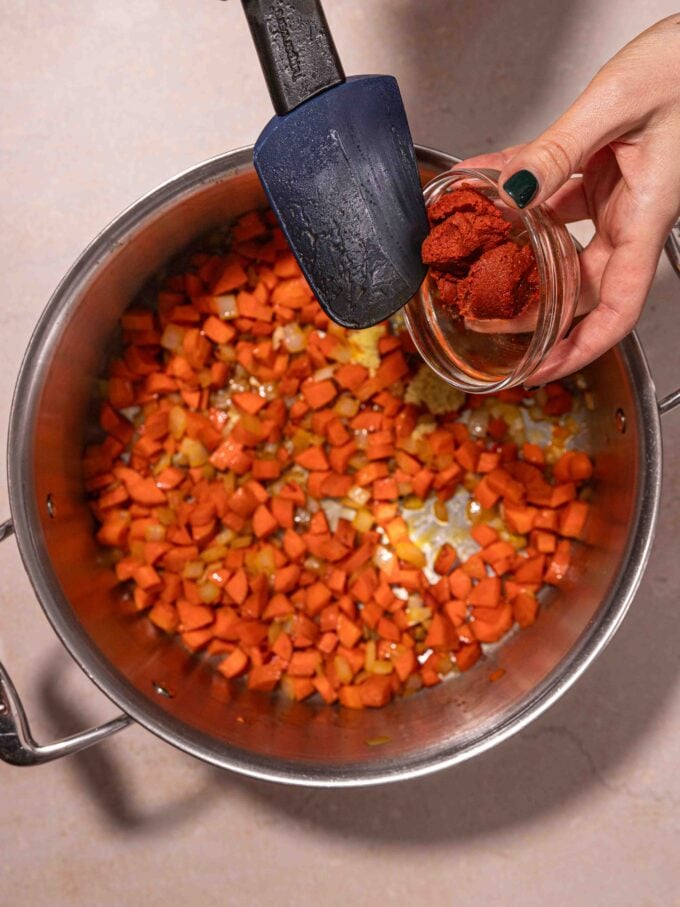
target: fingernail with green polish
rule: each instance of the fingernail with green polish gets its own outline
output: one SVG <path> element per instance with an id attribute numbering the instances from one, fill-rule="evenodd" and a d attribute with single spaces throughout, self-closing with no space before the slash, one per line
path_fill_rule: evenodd
<path id="1" fill-rule="evenodd" d="M 523 169 L 514 174 L 503 184 L 502 188 L 515 202 L 520 209 L 525 207 L 535 195 L 538 189 L 538 182 L 535 176 L 529 170 Z"/>

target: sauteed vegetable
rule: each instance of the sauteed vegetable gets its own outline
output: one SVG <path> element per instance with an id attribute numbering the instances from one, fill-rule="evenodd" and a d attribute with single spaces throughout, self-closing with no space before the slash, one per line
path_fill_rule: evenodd
<path id="1" fill-rule="evenodd" d="M 155 283 L 152 293 L 121 316 L 123 352 L 110 363 L 100 417 L 104 440 L 85 449 L 83 467 L 100 544 L 110 549 L 117 580 L 127 586 L 135 607 L 163 632 L 177 635 L 187 650 L 204 653 L 227 678 L 242 678 L 252 691 L 276 689 L 297 701 L 315 695 L 351 708 L 386 705 L 391 699 L 440 682 L 449 672 L 469 670 L 483 654 L 482 646 L 536 620 L 542 588 L 559 583 L 569 568 L 573 541 L 582 537 L 588 516 L 587 484 L 593 469 L 587 454 L 566 448 L 573 395 L 558 383 L 532 394 L 517 388 L 493 399 L 462 396 L 421 365 L 404 330 L 390 324 L 355 333 L 331 323 L 315 301 L 270 212 L 251 211 L 227 231 L 218 232 Z M 470 537 L 430 552 L 411 519 L 426 510 L 445 529 L 455 503 L 469 497 Z M 538 415 L 552 422 L 552 436 L 545 445 L 526 441 L 521 426 Z"/>

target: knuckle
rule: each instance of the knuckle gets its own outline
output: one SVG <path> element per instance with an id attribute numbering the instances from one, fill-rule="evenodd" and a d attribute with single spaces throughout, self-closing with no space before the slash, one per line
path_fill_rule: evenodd
<path id="1" fill-rule="evenodd" d="M 539 157 L 546 172 L 559 178 L 562 182 L 567 180 L 578 168 L 579 160 L 578 150 L 572 137 L 562 133 L 554 133 L 545 138 L 541 143 L 538 150 Z"/>
<path id="2" fill-rule="evenodd" d="M 592 362 L 599 354 L 599 350 L 597 345 L 589 335 L 585 332 L 581 332 L 572 338 L 572 346 L 578 360 L 585 362 Z"/>
<path id="3" fill-rule="evenodd" d="M 601 318 L 604 322 L 603 327 L 612 345 L 618 342 L 634 329 L 642 311 L 637 307 L 626 306 L 624 309 L 620 304 L 610 302 L 605 296 L 600 302 L 598 308 Z"/>

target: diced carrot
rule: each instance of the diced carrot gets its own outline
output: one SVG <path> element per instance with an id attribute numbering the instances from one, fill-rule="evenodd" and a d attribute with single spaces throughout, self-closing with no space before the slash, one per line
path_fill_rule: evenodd
<path id="1" fill-rule="evenodd" d="M 280 527 L 286 529 L 292 529 L 294 525 L 294 506 L 291 501 L 278 497 L 272 497 L 270 504 L 271 512 Z"/>
<path id="2" fill-rule="evenodd" d="M 337 633 L 340 643 L 347 648 L 351 648 L 361 637 L 361 629 L 343 614 L 341 614 L 338 620 Z"/>
<path id="3" fill-rule="evenodd" d="M 479 448 L 475 442 L 467 440 L 462 443 L 455 455 L 458 462 L 464 469 L 470 472 L 476 472 L 480 453 Z"/>
<path id="4" fill-rule="evenodd" d="M 480 453 L 477 466 L 477 471 L 481 473 L 488 473 L 498 468 L 500 464 L 500 454 L 497 452 L 484 451 Z"/>
<path id="5" fill-rule="evenodd" d="M 392 697 L 392 690 L 391 677 L 384 675 L 371 675 L 358 686 L 362 705 L 365 707 L 381 707 L 387 704 Z"/>
<path id="6" fill-rule="evenodd" d="M 239 288 L 247 282 L 247 275 L 240 263 L 237 257 L 232 255 L 227 257 L 222 264 L 219 274 L 214 280 L 211 289 L 212 293 L 216 296 L 222 295 Z"/>
<path id="7" fill-rule="evenodd" d="M 154 327 L 154 313 L 149 309 L 137 307 L 127 308 L 120 320 L 123 330 L 138 331 L 151 331 Z"/>
<path id="8" fill-rule="evenodd" d="M 315 410 L 325 406 L 333 400 L 337 394 L 337 390 L 334 384 L 331 380 L 326 380 L 322 381 L 312 381 L 306 382 L 301 386 L 301 391 L 305 399 L 311 408 Z"/>
<path id="9" fill-rule="evenodd" d="M 558 542 L 556 553 L 549 562 L 545 572 L 544 581 L 549 584 L 558 584 L 564 577 L 569 569 L 571 562 L 571 543 L 567 540 L 562 540 Z"/>
<path id="10" fill-rule="evenodd" d="M 339 698 L 342 705 L 347 708 L 358 709 L 364 708 L 364 704 L 362 699 L 360 687 L 353 685 L 344 684 L 339 688 L 338 693 Z"/>
<path id="11" fill-rule="evenodd" d="M 479 523 L 473 527 L 470 534 L 475 541 L 483 548 L 492 544 L 497 541 L 499 537 L 498 532 L 487 524 L 483 523 Z"/>
<path id="12" fill-rule="evenodd" d="M 237 647 L 219 664 L 218 669 L 224 676 L 231 679 L 239 676 L 245 673 L 248 665 L 249 659 L 242 649 Z"/>
<path id="13" fill-rule="evenodd" d="M 267 404 L 267 400 L 254 392 L 241 392 L 232 394 L 232 400 L 240 409 L 249 414 L 255 415 Z"/>
<path id="14" fill-rule="evenodd" d="M 329 467 L 328 460 L 323 450 L 318 447 L 310 447 L 295 456 L 295 461 L 300 465 L 309 470 L 328 471 Z"/>
<path id="15" fill-rule="evenodd" d="M 179 600 L 177 606 L 181 627 L 185 630 L 191 630 L 203 627 L 213 622 L 214 616 L 211 608 L 201 605 L 191 604 L 189 601 Z"/>
<path id="16" fill-rule="evenodd" d="M 522 457 L 527 462 L 539 466 L 543 466 L 545 463 L 545 456 L 542 448 L 535 444 L 529 443 L 524 443 L 522 446 Z"/>
<path id="17" fill-rule="evenodd" d="M 331 704 L 337 700 L 338 696 L 329 680 L 326 676 L 321 675 L 312 679 L 313 686 L 322 697 L 327 704 Z"/>
<path id="18" fill-rule="evenodd" d="M 440 613 L 436 613 L 433 617 L 424 643 L 428 647 L 442 647 L 451 648 L 456 646 L 458 641 L 458 637 L 453 625 L 446 616 Z"/>
<path id="19" fill-rule="evenodd" d="M 238 569 L 228 581 L 224 584 L 224 589 L 233 601 L 240 605 L 243 604 L 248 594 L 248 579 L 244 569 Z"/>
<path id="20" fill-rule="evenodd" d="M 335 373 L 334 378 L 341 387 L 351 391 L 355 391 L 368 379 L 368 370 L 362 365 L 355 363 L 349 363 L 340 367 Z"/>
<path id="21" fill-rule="evenodd" d="M 520 564 L 515 570 L 515 577 L 518 583 L 541 583 L 543 580 L 543 576 L 545 564 L 545 555 L 537 555 L 522 560 Z"/>
<path id="22" fill-rule="evenodd" d="M 296 533 L 288 529 L 284 534 L 283 539 L 283 547 L 288 557 L 292 560 L 297 560 L 303 556 L 307 551 L 307 547 L 303 539 Z"/>
<path id="23" fill-rule="evenodd" d="M 550 500 L 550 506 L 556 508 L 575 499 L 576 495 L 576 488 L 575 483 L 571 482 L 558 485 L 552 490 Z"/>
<path id="24" fill-rule="evenodd" d="M 456 664 L 459 670 L 463 672 L 470 670 L 483 654 L 479 643 L 476 641 L 462 646 L 456 651 L 455 656 Z"/>
<path id="25" fill-rule="evenodd" d="M 589 510 L 589 506 L 586 502 L 574 500 L 568 503 L 561 515 L 559 526 L 559 531 L 561 535 L 570 538 L 578 538 L 582 537 Z"/>
<path id="26" fill-rule="evenodd" d="M 475 498 L 484 509 L 492 509 L 500 497 L 499 493 L 490 487 L 488 477 L 483 477 L 477 485 L 473 493 Z"/>
<path id="27" fill-rule="evenodd" d="M 242 215 L 237 222 L 232 228 L 232 233 L 235 240 L 242 242 L 256 238 L 265 235 L 268 231 L 261 214 L 259 211 L 254 210 Z"/>
<path id="28" fill-rule="evenodd" d="M 373 498 L 377 501 L 385 501 L 396 500 L 399 495 L 397 483 L 394 479 L 386 478 L 376 480 L 373 484 L 372 489 Z"/>
<path id="29" fill-rule="evenodd" d="M 276 520 L 270 511 L 264 504 L 260 504 L 255 511 L 252 518 L 253 530 L 255 534 L 258 538 L 266 537 L 275 531 L 278 525 Z"/>
<path id="30" fill-rule="evenodd" d="M 295 651 L 290 660 L 287 670 L 291 676 L 300 677 L 310 677 L 314 676 L 321 662 L 321 656 L 320 651 L 314 650 Z"/>
<path id="31" fill-rule="evenodd" d="M 458 558 L 456 550 L 446 542 L 440 549 L 434 564 L 434 569 L 437 574 L 444 576 L 450 572 Z"/>
<path id="32" fill-rule="evenodd" d="M 471 605 L 475 605 L 489 607 L 494 607 L 498 605 L 500 601 L 501 591 L 501 580 L 497 577 L 486 577 L 479 580 L 470 593 L 468 597 L 468 601 Z"/>
<path id="33" fill-rule="evenodd" d="M 391 642 L 398 642 L 401 638 L 401 633 L 399 629 L 393 621 L 386 617 L 381 617 L 378 622 L 377 631 L 380 637 Z"/>
<path id="34" fill-rule="evenodd" d="M 136 476 L 132 480 L 124 478 L 130 497 L 137 503 L 147 506 L 154 506 L 166 503 L 166 495 L 156 484 L 152 478 L 143 478 Z"/>
<path id="35" fill-rule="evenodd" d="M 513 613 L 509 604 L 503 603 L 500 607 L 492 608 L 474 608 L 474 620 L 471 626 L 475 637 L 480 642 L 492 643 L 500 639 L 511 629 L 513 622 Z"/>
<path id="36" fill-rule="evenodd" d="M 456 599 L 462 600 L 466 600 L 472 588 L 472 580 L 461 568 L 457 568 L 449 577 L 449 584 L 452 596 Z"/>
<path id="37" fill-rule="evenodd" d="M 132 573 L 132 577 L 139 587 L 147 591 L 160 589 L 162 582 L 160 576 L 152 566 L 145 565 L 136 568 Z"/>
<path id="38" fill-rule="evenodd" d="M 512 609 L 514 618 L 520 627 L 527 627 L 534 623 L 537 615 L 539 604 L 534 594 L 526 592 L 520 592 L 515 598 L 512 603 Z"/>
<path id="39" fill-rule="evenodd" d="M 503 511 L 504 519 L 508 527 L 511 531 L 521 535 L 525 535 L 529 533 L 533 527 L 537 516 L 537 508 L 512 505 L 508 503 L 504 503 Z"/>
<path id="40" fill-rule="evenodd" d="M 278 665 L 273 663 L 265 665 L 254 667 L 249 671 L 247 681 L 247 687 L 251 690 L 270 691 L 274 689 L 280 678 L 282 673 L 282 668 Z"/>
<path id="41" fill-rule="evenodd" d="M 461 566 L 461 570 L 471 578 L 479 580 L 485 579 L 487 575 L 486 567 L 483 560 L 479 554 L 474 554 L 465 561 Z"/>
<path id="42" fill-rule="evenodd" d="M 161 601 L 152 607 L 148 615 L 151 622 L 156 626 L 168 633 L 173 633 L 179 625 L 179 617 L 175 606 L 167 602 Z"/>

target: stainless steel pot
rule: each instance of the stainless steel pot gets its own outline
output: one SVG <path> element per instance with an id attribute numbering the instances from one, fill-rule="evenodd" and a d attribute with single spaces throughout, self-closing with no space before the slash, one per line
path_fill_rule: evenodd
<path id="1" fill-rule="evenodd" d="M 264 201 L 248 147 L 208 161 L 171 180 L 123 212 L 84 252 L 53 295 L 29 343 L 16 386 L 9 429 L 9 492 L 12 520 L 0 528 L 0 538 L 15 530 L 21 555 L 46 616 L 76 662 L 125 714 L 107 724 L 52 745 L 38 746 L 32 738 L 21 703 L 5 670 L 0 665 L 0 757 L 15 764 L 36 764 L 83 748 L 135 721 L 172 744 L 212 764 L 256 777 L 288 783 L 322 786 L 364 785 L 417 776 L 460 762 L 499 743 L 538 716 L 570 687 L 609 641 L 630 604 L 647 561 L 656 524 L 661 478 L 660 414 L 680 403 L 680 391 L 658 403 L 644 355 L 634 335 L 589 368 L 588 377 L 597 405 L 586 427 L 586 441 L 597 462 L 590 535 L 568 577 L 533 627 L 510 638 L 501 649 L 506 675 L 490 685 L 488 662 L 453 680 L 380 710 L 353 711 L 282 701 L 262 694 L 231 690 L 227 682 L 126 607 L 100 560 L 81 483 L 80 457 L 89 429 L 94 386 L 120 314 L 148 277 L 191 240 Z M 456 163 L 450 156 L 420 147 L 418 155 L 424 180 Z M 379 746 L 368 745 L 377 738 L 388 738 Z"/>

